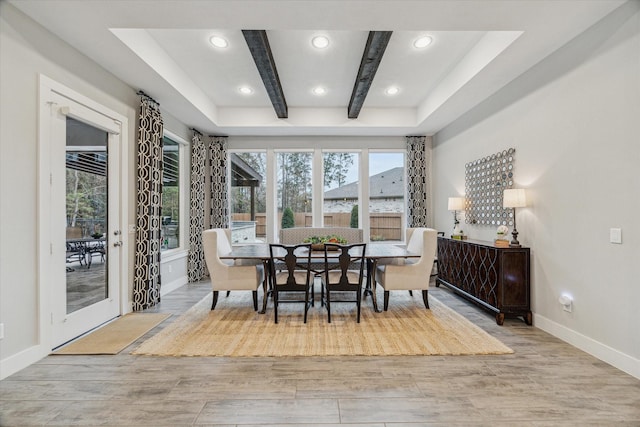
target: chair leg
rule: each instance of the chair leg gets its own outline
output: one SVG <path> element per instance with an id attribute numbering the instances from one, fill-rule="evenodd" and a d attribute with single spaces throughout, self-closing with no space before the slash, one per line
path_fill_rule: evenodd
<path id="1" fill-rule="evenodd" d="M 358 288 L 356 297 L 357 311 L 357 323 L 360 323 L 361 311 L 361 297 L 362 293 L 360 288 L 359 290 Z"/>
<path id="2" fill-rule="evenodd" d="M 277 288 L 274 288 L 272 298 L 273 296 L 274 306 L 274 320 L 277 325 L 278 321 L 278 293 Z"/>
<path id="3" fill-rule="evenodd" d="M 328 323 L 331 323 L 331 317 L 330 298 L 330 291 L 328 287 L 327 286 L 326 293 L 326 303 L 328 319 Z"/>
<path id="4" fill-rule="evenodd" d="M 425 305 L 426 309 L 429 309 L 428 296 L 428 290 L 423 290 L 422 293 L 423 300 Z"/>
<path id="5" fill-rule="evenodd" d="M 230 295 L 230 291 L 227 291 L 226 296 L 227 297 L 231 296 Z"/>
<path id="6" fill-rule="evenodd" d="M 306 325 L 307 321 L 307 317 L 308 311 L 310 305 L 309 294 L 309 286 L 307 286 L 305 290 L 305 298 L 304 317 L 304 322 Z"/>
<path id="7" fill-rule="evenodd" d="M 314 306 L 315 298 L 315 276 L 313 276 L 313 277 L 311 280 L 311 304 L 312 308 Z"/>
<path id="8" fill-rule="evenodd" d="M 409 290 L 409 295 L 412 296 L 413 296 L 413 294 L 412 290 Z"/>
<path id="9" fill-rule="evenodd" d="M 253 292 L 252 290 L 253 298 L 254 311 L 257 311 L 258 309 L 258 295 L 257 290 L 254 290 Z"/>
<path id="10" fill-rule="evenodd" d="M 383 305 L 384 311 L 386 311 L 388 310 L 389 298 L 389 291 L 385 290 L 384 293 L 384 307 Z"/>
<path id="11" fill-rule="evenodd" d="M 213 291 L 213 298 L 212 303 L 211 310 L 215 310 L 214 309 L 216 305 L 218 300 L 218 296 L 219 292 L 217 291 Z"/>

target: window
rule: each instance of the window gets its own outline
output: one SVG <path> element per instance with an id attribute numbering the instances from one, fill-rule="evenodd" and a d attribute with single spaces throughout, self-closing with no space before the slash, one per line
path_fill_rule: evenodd
<path id="1" fill-rule="evenodd" d="M 230 154 L 231 176 L 230 182 L 231 186 L 230 196 L 231 210 L 231 238 L 233 244 L 260 242 L 266 242 L 266 152 L 239 152 Z"/>
<path id="2" fill-rule="evenodd" d="M 186 175 L 184 172 L 186 168 L 183 164 L 185 160 L 184 149 L 186 142 L 181 141 L 175 136 L 165 132 L 163 139 L 163 181 L 162 196 L 161 231 L 161 251 L 166 251 L 183 247 L 181 235 L 184 227 L 181 221 L 187 216 L 182 214 L 185 206 L 184 197 L 188 195 Z"/>
<path id="3" fill-rule="evenodd" d="M 359 228 L 359 195 L 360 191 L 359 180 L 359 153 L 351 152 L 325 152 L 323 156 L 323 183 L 324 187 L 323 198 L 323 226 L 328 227 L 346 227 Z"/>
<path id="4" fill-rule="evenodd" d="M 276 157 L 277 179 L 277 190 L 276 203 L 279 221 L 278 228 L 307 227 L 313 226 L 312 207 L 312 181 L 313 153 L 305 152 L 279 152 Z"/>
<path id="5" fill-rule="evenodd" d="M 406 189 L 404 163 L 404 152 L 370 152 L 369 157 L 369 209 L 370 241 L 400 241 L 404 239 L 403 231 L 405 227 L 405 193 Z"/>
<path id="6" fill-rule="evenodd" d="M 314 138 L 310 142 L 304 138 L 288 139 L 250 138 L 234 141 L 243 148 L 229 148 L 229 159 L 231 167 L 230 192 L 230 206 L 233 243 L 250 242 L 253 237 L 243 233 L 241 226 L 250 233 L 254 226 L 256 241 L 276 242 L 284 220 L 285 227 L 355 227 L 363 229 L 365 242 L 386 241 L 396 242 L 404 240 L 406 179 L 405 174 L 405 139 L 380 137 L 369 139 L 333 139 L 322 142 Z M 310 144 L 318 148 L 313 149 L 301 148 Z"/>

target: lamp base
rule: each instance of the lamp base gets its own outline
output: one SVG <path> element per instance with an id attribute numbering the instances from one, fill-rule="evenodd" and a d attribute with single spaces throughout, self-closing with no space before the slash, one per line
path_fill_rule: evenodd
<path id="1" fill-rule="evenodd" d="M 518 247 L 522 247 L 517 239 L 518 233 L 514 225 L 514 229 L 512 232 L 512 240 L 509 244 L 509 247 L 520 248 Z"/>

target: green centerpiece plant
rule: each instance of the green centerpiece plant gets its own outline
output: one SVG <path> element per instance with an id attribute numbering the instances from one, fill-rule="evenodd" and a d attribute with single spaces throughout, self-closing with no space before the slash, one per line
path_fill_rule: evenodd
<path id="1" fill-rule="evenodd" d="M 329 235 L 325 236 L 312 236 L 304 239 L 302 243 L 311 243 L 313 250 L 324 250 L 324 244 L 327 243 L 342 244 L 346 244 L 347 240 L 341 236 L 335 235 Z"/>

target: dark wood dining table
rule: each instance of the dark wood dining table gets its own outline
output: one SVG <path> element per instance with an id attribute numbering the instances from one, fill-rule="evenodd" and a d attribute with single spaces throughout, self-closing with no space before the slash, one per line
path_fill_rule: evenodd
<path id="1" fill-rule="evenodd" d="M 375 287 L 375 280 L 374 275 L 378 262 L 383 259 L 394 259 L 419 258 L 420 254 L 409 252 L 404 245 L 400 244 L 386 243 L 372 243 L 367 245 L 365 253 L 365 258 L 367 261 L 367 280 L 364 295 L 371 294 L 373 307 L 376 312 L 382 312 L 378 308 Z M 258 262 L 261 262 L 265 270 L 265 280 L 263 284 L 263 306 L 260 312 L 263 315 L 266 311 L 268 292 L 268 280 L 267 276 L 270 269 L 269 266 L 270 259 L 269 244 L 265 243 L 256 244 L 238 245 L 232 247 L 232 251 L 225 255 L 220 256 L 221 259 L 227 259 Z M 319 273 L 321 264 L 324 269 L 324 251 L 312 251 L 311 255 L 314 273 Z M 315 264 L 312 260 L 316 260 Z"/>

